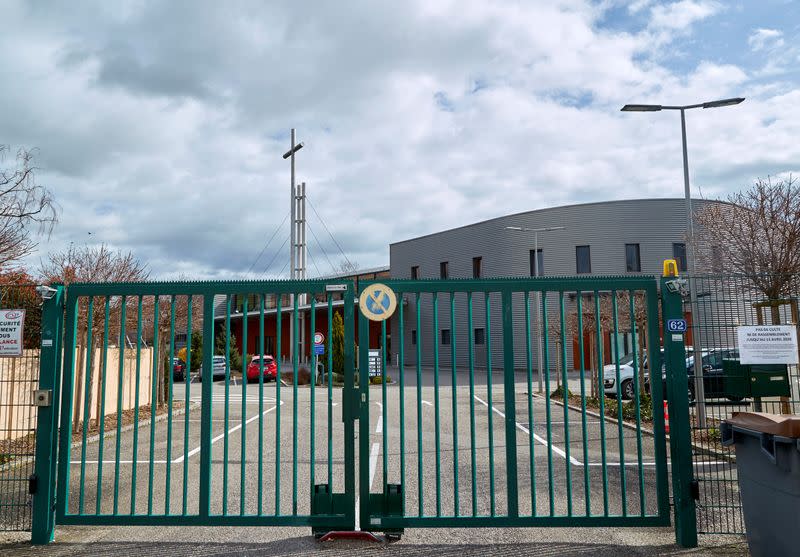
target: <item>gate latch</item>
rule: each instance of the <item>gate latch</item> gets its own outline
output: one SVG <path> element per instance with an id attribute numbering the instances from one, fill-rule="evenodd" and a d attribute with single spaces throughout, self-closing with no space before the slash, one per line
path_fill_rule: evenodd
<path id="1" fill-rule="evenodd" d="M 39 407 L 48 407 L 52 405 L 52 390 L 46 389 L 33 390 L 33 405 Z"/>

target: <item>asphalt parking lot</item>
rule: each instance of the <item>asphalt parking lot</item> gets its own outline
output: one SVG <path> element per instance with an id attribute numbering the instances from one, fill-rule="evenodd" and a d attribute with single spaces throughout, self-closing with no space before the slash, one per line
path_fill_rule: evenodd
<path id="1" fill-rule="evenodd" d="M 403 394 L 405 425 L 400 424 L 400 390 L 397 384 L 387 386 L 385 401 L 380 386 L 370 387 L 368 458 L 370 492 L 381 493 L 384 480 L 404 485 L 406 516 L 505 515 L 508 509 L 508 485 L 517 485 L 520 516 L 573 515 L 575 528 L 408 528 L 399 542 L 386 546 L 334 542 L 322 544 L 310 537 L 310 528 L 242 527 L 58 526 L 55 543 L 44 550 L 11 544 L 4 546 L 15 554 L 74 555 L 119 553 L 193 555 L 248 554 L 303 554 L 316 551 L 368 553 L 377 549 L 410 554 L 456 554 L 617 555 L 679 554 L 671 528 L 580 528 L 585 513 L 640 516 L 657 513 L 655 450 L 652 437 L 625 428 L 621 433 L 616 424 L 587 416 L 551 403 L 548 413 L 547 399 L 530 396 L 524 381 L 514 386 L 516 450 L 507 452 L 504 390 L 502 383 L 493 380 L 491 404 L 486 379 L 477 377 L 472 398 L 466 380 L 442 381 L 438 392 L 426 381 L 418 390 L 409 374 Z M 299 387 L 295 398 L 291 386 L 248 386 L 246 396 L 241 385 L 231 386 L 226 399 L 224 383 L 213 384 L 211 514 L 240 515 L 309 515 L 312 483 L 326 483 L 330 473 L 334 492 L 344 491 L 344 455 L 341 389 L 335 389 L 329 402 L 327 388 L 316 387 L 313 414 L 310 387 Z M 190 412 L 156 423 L 152 432 L 148 424 L 106 439 L 102 446 L 96 442 L 71 450 L 69 513 L 104 514 L 196 514 L 199 507 L 200 427 L 201 385 L 190 385 Z M 507 481 L 506 455 L 517 456 L 517 482 Z M 733 554 L 742 554 L 740 538 L 716 539 Z M 176 385 L 175 399 L 186 400 L 184 385 Z M 359 446 L 360 422 L 356 422 L 356 452 Z M 98 478 L 102 473 L 101 494 L 98 507 Z M 474 444 L 470 435 L 474 419 Z"/>

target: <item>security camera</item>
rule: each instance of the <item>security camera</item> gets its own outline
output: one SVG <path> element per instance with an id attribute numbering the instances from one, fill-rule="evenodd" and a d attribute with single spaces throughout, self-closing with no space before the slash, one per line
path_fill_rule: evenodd
<path id="1" fill-rule="evenodd" d="M 670 280 L 666 282 L 666 286 L 668 290 L 673 293 L 678 293 L 685 297 L 688 293 L 688 283 L 686 279 L 676 278 L 677 279 Z"/>
<path id="2" fill-rule="evenodd" d="M 44 285 L 36 286 L 36 292 L 40 295 L 43 300 L 48 300 L 53 298 L 57 292 L 57 290 L 51 287 Z"/>

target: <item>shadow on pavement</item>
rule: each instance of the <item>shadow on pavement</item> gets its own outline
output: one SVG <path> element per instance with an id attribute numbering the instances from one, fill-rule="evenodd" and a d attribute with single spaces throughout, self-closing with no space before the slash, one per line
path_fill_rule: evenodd
<path id="1" fill-rule="evenodd" d="M 69 542 L 55 543 L 45 547 L 33 547 L 26 543 L 12 544 L 0 548 L 2 555 L 15 556 L 145 556 L 194 557 L 282 555 L 300 556 L 321 554 L 354 556 L 379 554 L 416 556 L 429 555 L 461 557 L 496 555 L 501 556 L 571 556 L 616 557 L 650 555 L 748 555 L 746 545 L 738 544 L 683 550 L 673 545 L 623 546 L 616 545 L 549 542 L 494 544 L 421 544 L 399 542 L 391 543 L 332 542 L 320 543 L 310 536 L 261 543 L 247 542 L 115 542 L 105 541 L 81 543 Z"/>

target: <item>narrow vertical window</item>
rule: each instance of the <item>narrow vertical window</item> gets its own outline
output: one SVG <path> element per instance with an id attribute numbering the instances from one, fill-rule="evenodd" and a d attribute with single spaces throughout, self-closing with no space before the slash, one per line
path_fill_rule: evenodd
<path id="1" fill-rule="evenodd" d="M 684 272 L 687 270 L 686 245 L 685 243 L 673 243 L 673 259 L 676 260 L 679 271 Z"/>
<path id="2" fill-rule="evenodd" d="M 581 246 L 576 246 L 576 272 L 579 274 L 584 274 L 591 273 L 591 265 L 590 246 L 586 245 Z"/>
<path id="3" fill-rule="evenodd" d="M 450 345 L 451 343 L 451 333 L 450 329 L 442 329 L 441 332 L 441 344 L 444 345 Z"/>
<path id="4" fill-rule="evenodd" d="M 473 262 L 473 278 L 481 278 L 482 272 L 482 257 L 473 257 L 472 264 Z"/>
<path id="5" fill-rule="evenodd" d="M 411 269 L 411 279 L 419 279 L 419 266 L 412 266 Z"/>
<path id="6" fill-rule="evenodd" d="M 537 250 L 529 250 L 530 276 L 544 276 L 543 255 L 543 251 L 541 248 Z"/>
<path id="7" fill-rule="evenodd" d="M 440 263 L 440 278 L 443 279 L 447 279 L 449 276 L 449 262 L 445 261 L 444 261 Z"/>
<path id="8" fill-rule="evenodd" d="M 641 272 L 640 251 L 640 246 L 637 242 L 636 244 L 625 244 L 626 264 L 626 272 Z"/>
<path id="9" fill-rule="evenodd" d="M 417 343 L 417 330 L 412 330 L 411 333 L 411 343 L 412 345 L 416 345 Z"/>

